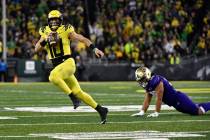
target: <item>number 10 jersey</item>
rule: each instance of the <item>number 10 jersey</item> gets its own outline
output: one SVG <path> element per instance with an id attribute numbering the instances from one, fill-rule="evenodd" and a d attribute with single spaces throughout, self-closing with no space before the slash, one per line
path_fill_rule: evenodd
<path id="1" fill-rule="evenodd" d="M 48 38 L 52 32 L 48 25 L 40 28 L 39 31 L 39 35 L 40 33 L 41 37 L 47 40 L 47 43 L 45 47 L 47 51 L 49 59 L 53 59 L 65 56 L 66 55 L 71 55 L 70 41 L 69 37 L 69 33 L 74 32 L 74 27 L 69 24 L 65 25 L 62 25 L 58 28 L 56 32 L 57 34 L 56 40 L 53 40 L 57 42 L 56 43 L 55 45 L 51 45 Z"/>

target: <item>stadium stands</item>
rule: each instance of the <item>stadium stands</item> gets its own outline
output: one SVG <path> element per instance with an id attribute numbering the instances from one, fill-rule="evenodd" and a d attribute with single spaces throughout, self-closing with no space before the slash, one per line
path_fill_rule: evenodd
<path id="1" fill-rule="evenodd" d="M 63 13 L 65 23 L 69 22 L 75 26 L 76 31 L 90 37 L 93 42 L 101 49 L 105 52 L 106 56 L 105 60 L 109 62 L 122 62 L 147 63 L 147 61 L 155 61 L 153 60 L 175 64 L 180 63 L 180 57 L 192 55 L 202 56 L 210 53 L 210 20 L 209 1 L 196 0 L 190 1 L 176 0 L 162 0 L 158 1 L 140 0 L 118 0 L 114 1 L 98 0 L 94 0 L 90 2 L 79 0 L 57 0 L 53 1 L 49 0 L 7 0 L 7 15 L 8 19 L 7 24 L 8 28 L 7 32 L 8 38 L 8 57 L 27 58 L 40 59 L 46 61 L 46 54 L 39 54 L 39 56 L 32 56 L 33 48 L 35 43 L 39 37 L 38 32 L 40 26 L 47 24 L 46 21 L 48 11 L 52 9 L 60 9 Z M 83 44 L 76 42 L 71 44 L 75 54 L 83 60 L 91 60 L 88 58 L 93 58 Z"/>

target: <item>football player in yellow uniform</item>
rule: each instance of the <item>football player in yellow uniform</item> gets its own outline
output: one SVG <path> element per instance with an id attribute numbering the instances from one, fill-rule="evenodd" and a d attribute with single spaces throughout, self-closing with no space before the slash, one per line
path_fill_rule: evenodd
<path id="1" fill-rule="evenodd" d="M 99 105 L 92 97 L 81 89 L 79 84 L 77 80 L 74 75 L 76 68 L 74 59 L 71 56 L 70 41 L 73 40 L 77 40 L 84 43 L 84 44 L 92 49 L 97 57 L 103 57 L 104 53 L 94 46 L 91 41 L 80 34 L 76 33 L 73 26 L 69 24 L 65 25 L 62 25 L 62 14 L 57 10 L 52 10 L 48 15 L 48 26 L 43 26 L 45 27 L 40 28 L 39 32 L 41 36 L 41 37 L 35 46 L 35 53 L 36 53 L 40 51 L 44 48 L 47 50 L 49 59 L 51 60 L 54 67 L 54 68 L 51 72 L 48 80 L 57 86 L 69 96 L 73 103 L 75 110 L 80 104 L 80 100 L 82 101 L 96 110 L 99 114 L 101 118 L 101 124 L 105 124 L 108 111 L 108 109 Z"/>

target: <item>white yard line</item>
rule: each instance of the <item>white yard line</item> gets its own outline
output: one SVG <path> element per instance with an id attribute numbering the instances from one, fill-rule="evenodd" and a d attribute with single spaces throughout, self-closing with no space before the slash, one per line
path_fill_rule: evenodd
<path id="1" fill-rule="evenodd" d="M 3 104 L 5 105 L 0 105 L 1 108 L 5 108 L 5 106 L 10 107 L 25 107 L 27 106 L 22 104 L 23 105 L 14 104 L 16 105 L 8 105 L 10 104 L 7 105 Z M 28 105 L 27 107 L 44 107 L 42 106 L 52 107 L 52 106 L 52 105 L 53 104 L 43 104 L 45 105 L 41 104 L 43 105 L 33 104 L 35 105 Z M 65 106 L 68 104 L 55 104 L 57 105 L 53 105 L 53 106 L 57 106 L 60 107 L 61 106 Z M 70 108 L 71 106 L 71 104 L 69 103 Z M 2 110 L 1 109 L 1 111 L 2 111 Z"/>
<path id="2" fill-rule="evenodd" d="M 107 124 L 134 124 L 149 123 L 185 123 L 200 122 L 210 122 L 210 120 L 184 120 L 168 121 L 151 121 L 141 120 L 143 121 L 138 121 L 122 122 L 107 122 Z M 0 126 L 43 126 L 58 125 L 70 125 L 85 124 L 99 124 L 97 123 L 92 123 L 82 122 L 80 123 L 33 123 L 35 124 L 31 123 L 27 123 L 21 124 L 22 123 L 13 124 L 15 123 L 11 124 L 0 124 Z"/>
<path id="3" fill-rule="evenodd" d="M 32 115 L 18 116 L 13 116 L 11 117 L 20 118 L 29 118 L 44 117 L 72 117 L 87 116 L 85 117 L 91 116 L 95 116 L 95 114 L 77 114 L 65 115 L 67 114 L 57 115 L 54 114 L 50 115 Z M 109 114 L 109 116 L 129 116 L 132 114 L 130 113 L 111 113 L 113 114 Z M 160 113 L 165 115 L 170 114 L 170 115 L 173 114 L 181 114 L 178 112 L 162 112 L 164 113 Z"/>
<path id="4" fill-rule="evenodd" d="M 0 136 L 0 138 L 5 138 L 5 139 L 6 140 L 6 138 L 30 138 L 39 137 L 41 136 L 31 136 L 33 135 L 29 136 L 31 135 L 27 136 L 23 136 L 15 135 L 17 136 L 13 135 L 15 136 Z"/>
<path id="5" fill-rule="evenodd" d="M 96 139 L 105 139 L 103 138 L 110 139 L 123 139 L 142 140 L 170 140 L 167 138 L 180 138 L 199 137 L 205 137 L 207 132 L 208 134 L 210 131 L 202 131 L 184 132 L 168 132 L 150 131 L 120 131 L 118 132 L 88 132 L 70 133 L 49 133 L 35 134 L 31 134 L 23 136 L 18 135 L 10 136 L 0 136 L 0 138 L 32 138 L 45 137 L 57 139 L 61 139 L 66 140 L 64 139 L 72 140 L 76 139 L 78 140 L 82 140 L 87 139 L 85 140 Z"/>
<path id="6" fill-rule="evenodd" d="M 112 93 L 92 92 L 88 93 L 90 94 L 102 96 L 119 96 L 134 97 L 144 97 L 145 90 L 141 89 L 139 89 L 135 91 L 131 94 L 125 93 Z M 42 90 L 38 91 L 20 90 L 8 89 L 0 89 L 0 92 L 18 93 L 35 93 L 33 92 L 47 94 L 51 95 L 55 94 L 58 95 L 56 94 L 60 95 L 58 94 L 63 95 L 64 95 L 66 94 L 60 91 L 46 91 Z M 189 92 L 192 93 L 197 93 L 198 91 L 204 93 L 204 92 L 209 93 L 209 90 L 210 88 L 202 90 L 201 89 L 193 90 Z M 210 98 L 209 96 L 193 96 L 194 98 L 198 97 L 199 99 L 199 97 L 203 99 L 207 99 Z M 139 93 L 134 93 L 137 92 Z M 139 94 L 140 93 L 142 94 Z"/>
<path id="7" fill-rule="evenodd" d="M 5 107 L 4 109 L 8 111 L 18 111 L 35 112 L 96 112 L 95 110 L 88 106 L 81 106 L 77 109 L 75 110 L 71 107 L 73 106 L 63 106 L 59 107 L 14 107 L 16 108 Z M 114 106 L 106 106 L 109 110 L 111 112 L 119 112 L 134 111 L 138 111 L 138 110 L 143 107 L 140 105 L 118 105 Z M 170 107 L 166 105 L 162 105 L 161 109 L 164 110 L 176 110 L 172 107 Z M 150 105 L 149 110 L 155 110 L 155 105 Z"/>
<path id="8" fill-rule="evenodd" d="M 0 120 L 15 119 L 19 119 L 17 117 L 11 116 L 13 117 L 5 116 L 0 116 Z"/>
<path id="9" fill-rule="evenodd" d="M 92 139 L 96 139 L 94 140 L 103 139 L 123 139 L 142 140 L 168 140 L 168 138 L 173 138 L 200 137 L 204 137 L 206 136 L 204 132 L 168 132 L 150 131 L 125 131 L 121 132 L 89 132 L 71 133 L 56 133 L 38 134 L 31 134 L 29 135 L 36 136 L 44 136 L 50 138 L 60 139 L 65 140 L 69 140 L 80 139 L 78 140 L 87 139 L 85 140 Z"/>
<path id="10" fill-rule="evenodd" d="M 3 89 L 0 89 L 0 92 L 4 92 L 15 93 L 34 93 L 34 92 L 38 93 L 51 94 L 65 94 L 62 92 L 58 92 L 60 91 L 56 92 L 58 91 L 43 91 L 39 90 L 41 91 L 36 91 L 24 90 L 20 90 L 6 89 L 7 90 Z"/>
<path id="11" fill-rule="evenodd" d="M 33 92 L 47 94 L 54 95 L 52 94 L 56 95 L 55 94 L 65 95 L 65 93 L 58 91 L 34 91 L 24 90 L 20 90 L 6 89 L 7 90 L 0 89 L 0 92 L 4 92 L 15 93 L 35 93 Z M 136 93 L 131 94 L 123 93 L 125 94 L 121 93 L 103 93 L 99 92 L 101 93 L 95 92 L 90 92 L 90 94 L 102 96 L 108 96 L 106 95 L 111 96 L 120 96 L 133 97 L 137 97 L 141 98 L 139 97 L 144 97 L 144 94 L 134 94 Z"/>

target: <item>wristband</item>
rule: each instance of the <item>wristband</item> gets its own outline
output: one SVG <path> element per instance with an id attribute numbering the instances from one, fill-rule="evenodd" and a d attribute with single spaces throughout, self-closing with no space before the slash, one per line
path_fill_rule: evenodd
<path id="1" fill-rule="evenodd" d="M 96 47 L 94 44 L 90 44 L 89 49 L 90 47 L 93 51 Z"/>
<path id="2" fill-rule="evenodd" d="M 41 42 L 40 41 L 40 45 L 43 47 L 48 43 L 44 40 Z"/>

